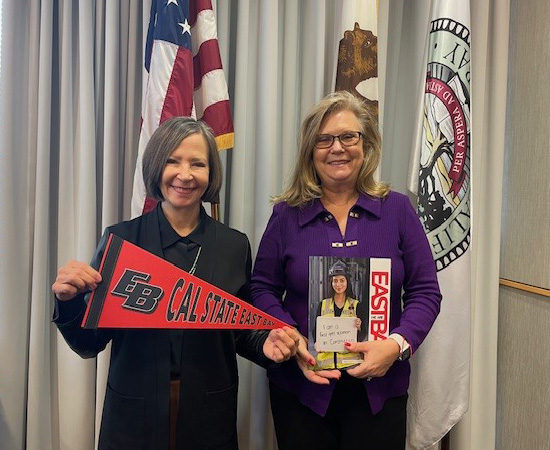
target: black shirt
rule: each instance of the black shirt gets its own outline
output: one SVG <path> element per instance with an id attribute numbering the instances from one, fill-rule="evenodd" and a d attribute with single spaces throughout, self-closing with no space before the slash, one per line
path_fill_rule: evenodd
<path id="1" fill-rule="evenodd" d="M 159 209 L 159 225 L 161 241 L 164 258 L 179 268 L 188 272 L 196 265 L 200 256 L 199 251 L 204 239 L 204 225 L 203 214 L 206 214 L 202 208 L 199 223 L 195 229 L 186 237 L 180 236 L 172 227 L 165 216 L 160 206 Z M 170 330 L 171 356 L 171 379 L 179 379 L 181 372 L 181 353 L 185 336 L 185 330 Z"/>

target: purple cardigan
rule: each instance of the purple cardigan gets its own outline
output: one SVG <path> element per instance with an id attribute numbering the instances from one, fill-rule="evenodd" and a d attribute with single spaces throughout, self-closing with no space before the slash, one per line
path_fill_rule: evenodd
<path id="1" fill-rule="evenodd" d="M 346 229 L 346 236 L 342 238 L 337 222 L 324 208 L 318 199 L 302 208 L 291 207 L 284 203 L 276 204 L 261 241 L 253 272 L 251 288 L 254 305 L 296 327 L 303 335 L 307 336 L 308 284 L 308 256 L 361 257 L 388 257 L 392 260 L 390 331 L 401 334 L 409 343 L 413 350 L 417 349 L 426 336 L 439 312 L 441 298 L 432 254 L 421 224 L 407 197 L 402 194 L 392 192 L 382 200 L 362 194 L 351 210 Z M 293 359 L 275 368 L 268 369 L 268 376 L 273 383 L 297 396 L 302 403 L 321 415 L 325 415 L 336 383 L 317 385 L 306 380 Z M 410 363 L 396 361 L 384 376 L 364 383 L 373 413 L 380 412 L 386 399 L 405 394 L 409 386 Z M 345 243 L 355 239 L 358 245 L 347 247 Z M 332 247 L 331 242 L 343 242 L 344 247 Z"/>

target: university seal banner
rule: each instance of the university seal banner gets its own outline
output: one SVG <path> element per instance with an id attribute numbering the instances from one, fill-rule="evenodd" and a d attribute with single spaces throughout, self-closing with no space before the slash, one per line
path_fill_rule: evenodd
<path id="1" fill-rule="evenodd" d="M 179 329 L 186 328 L 219 329 L 271 329 L 283 327 L 285 323 L 255 308 L 246 302 L 178 268 L 165 260 L 150 253 L 111 233 L 99 270 L 103 280 L 90 297 L 86 313 L 82 324 L 83 328 L 156 328 Z"/>
<path id="2" fill-rule="evenodd" d="M 431 22 L 428 64 L 424 102 L 424 112 L 418 195 L 418 210 L 432 248 L 438 271 L 443 269 L 464 253 L 469 246 L 470 238 L 470 112 L 470 31 L 465 25 L 451 18 L 439 18 Z"/>
<path id="3" fill-rule="evenodd" d="M 438 279 L 442 295 L 441 311 L 427 337 L 411 360 L 412 366 L 408 408 L 408 447 L 415 450 L 424 450 L 440 440 L 467 411 L 469 397 L 471 265 L 470 204 L 471 147 L 470 114 L 471 109 L 470 86 L 470 24 L 469 2 L 451 2 L 443 0 L 433 0 L 428 38 L 426 75 L 420 112 L 421 138 L 416 151 L 418 167 L 417 174 L 418 213 L 424 227 L 438 271 Z"/>

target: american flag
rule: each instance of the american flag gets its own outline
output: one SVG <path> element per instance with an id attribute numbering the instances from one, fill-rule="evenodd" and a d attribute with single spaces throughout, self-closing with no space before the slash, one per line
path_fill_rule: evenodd
<path id="1" fill-rule="evenodd" d="M 142 123 L 135 174 L 131 209 L 132 218 L 150 210 L 155 204 L 154 200 L 146 198 L 145 188 L 142 175 L 142 155 L 152 134 L 161 123 L 174 116 L 191 116 L 204 120 L 213 130 L 220 150 L 233 147 L 233 130 L 227 86 L 222 66 L 217 37 L 216 19 L 210 0 L 152 0 L 150 18 L 145 53 L 145 66 L 147 73 L 142 104 Z"/>

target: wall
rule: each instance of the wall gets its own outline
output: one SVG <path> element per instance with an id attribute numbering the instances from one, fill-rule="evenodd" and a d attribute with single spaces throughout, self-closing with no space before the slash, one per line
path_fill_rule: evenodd
<path id="1" fill-rule="evenodd" d="M 549 148 L 550 122 L 550 90 L 547 85 L 550 72 L 550 3 L 546 0 L 511 0 L 510 18 L 509 65 L 506 152 L 504 183 L 500 277 L 544 288 L 550 289 L 550 153 Z M 550 384 L 550 343 L 546 336 L 550 318 L 550 298 L 501 286 L 499 303 L 498 373 L 497 390 L 497 450 L 529 449 L 550 450 L 549 424 Z"/>

